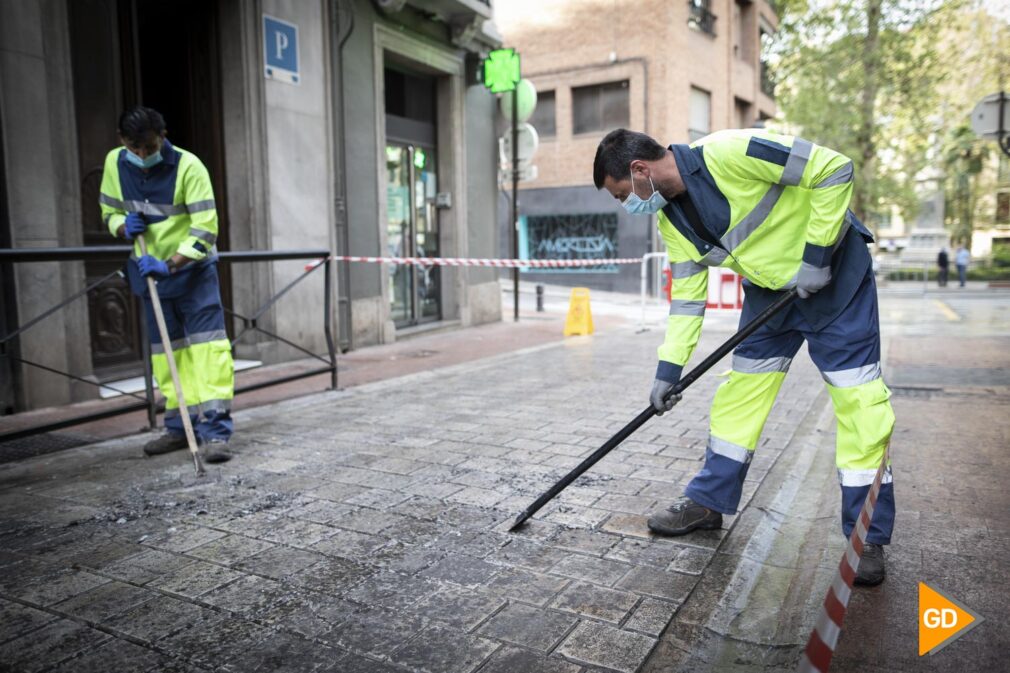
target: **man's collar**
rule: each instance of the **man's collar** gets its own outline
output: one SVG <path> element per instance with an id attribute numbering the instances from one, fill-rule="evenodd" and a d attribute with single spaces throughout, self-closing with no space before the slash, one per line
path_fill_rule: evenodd
<path id="1" fill-rule="evenodd" d="M 166 137 L 165 137 L 161 151 L 162 157 L 162 163 L 170 165 L 175 165 L 178 161 L 179 153 L 175 151 L 174 147 Z"/>
<path id="2" fill-rule="evenodd" d="M 673 153 L 679 170 L 682 175 L 696 173 L 702 168 L 701 163 L 696 155 L 694 150 L 687 144 L 672 144 L 668 147 Z"/>

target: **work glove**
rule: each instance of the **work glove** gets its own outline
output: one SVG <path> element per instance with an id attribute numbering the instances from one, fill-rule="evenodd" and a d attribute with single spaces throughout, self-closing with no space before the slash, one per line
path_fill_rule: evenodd
<path id="1" fill-rule="evenodd" d="M 666 411 L 670 411 L 682 398 L 681 394 L 669 395 L 669 392 L 677 385 L 660 379 L 655 379 L 650 396 L 650 402 L 656 411 L 656 416 L 662 416 Z"/>
<path id="2" fill-rule="evenodd" d="M 127 214 L 125 222 L 125 235 L 128 240 L 133 240 L 144 233 L 147 227 L 147 224 L 141 213 L 131 212 Z"/>
<path id="3" fill-rule="evenodd" d="M 146 255 L 139 258 L 138 265 L 141 275 L 145 277 L 150 276 L 157 280 L 165 279 L 171 274 L 167 263 L 150 255 Z"/>
<path id="4" fill-rule="evenodd" d="M 819 291 L 829 284 L 832 278 L 830 266 L 822 267 L 816 267 L 805 262 L 803 262 L 798 273 L 797 280 L 797 292 L 800 298 L 805 299 Z"/>

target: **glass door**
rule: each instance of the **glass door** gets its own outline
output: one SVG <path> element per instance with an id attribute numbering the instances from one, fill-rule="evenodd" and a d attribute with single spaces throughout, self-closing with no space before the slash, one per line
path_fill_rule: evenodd
<path id="1" fill-rule="evenodd" d="M 435 203 L 437 191 L 436 159 L 434 149 L 413 145 L 389 144 L 386 148 L 387 188 L 387 255 L 394 257 L 437 257 L 439 253 L 438 221 Z M 441 319 L 440 290 L 440 268 L 417 265 L 390 265 L 388 295 L 392 319 L 398 328 Z"/>

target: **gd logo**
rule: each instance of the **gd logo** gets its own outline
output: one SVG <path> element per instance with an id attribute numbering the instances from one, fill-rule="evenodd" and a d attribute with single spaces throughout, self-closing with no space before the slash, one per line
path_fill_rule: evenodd
<path id="1" fill-rule="evenodd" d="M 919 656 L 934 654 L 985 620 L 981 617 L 961 604 L 920 582 L 919 586 Z"/>

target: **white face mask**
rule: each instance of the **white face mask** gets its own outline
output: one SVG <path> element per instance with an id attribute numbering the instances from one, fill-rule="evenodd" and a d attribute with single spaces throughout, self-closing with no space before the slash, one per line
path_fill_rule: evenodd
<path id="1" fill-rule="evenodd" d="M 645 201 L 634 192 L 634 175 L 632 171 L 631 175 L 632 187 L 632 191 L 622 204 L 626 211 L 631 215 L 642 214 L 649 215 L 658 213 L 668 202 L 655 188 L 650 176 L 650 185 L 653 191 L 649 198 Z"/>

